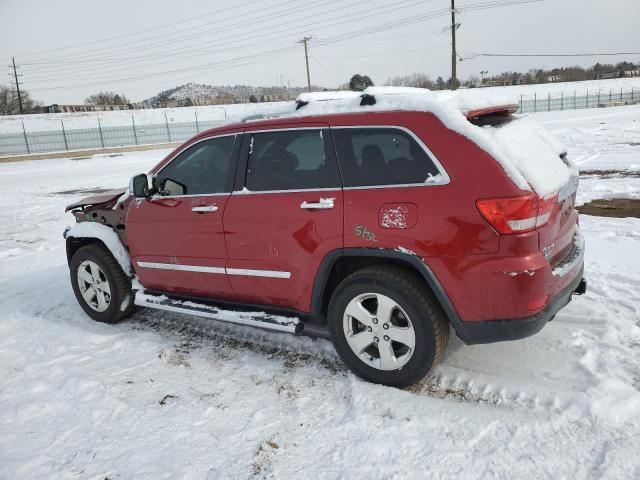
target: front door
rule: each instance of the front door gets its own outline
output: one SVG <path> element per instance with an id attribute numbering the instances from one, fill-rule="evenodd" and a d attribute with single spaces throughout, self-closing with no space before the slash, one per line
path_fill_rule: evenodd
<path id="1" fill-rule="evenodd" d="M 199 296 L 224 299 L 231 295 L 231 288 L 224 270 L 228 257 L 224 239 L 223 215 L 229 199 L 235 173 L 235 161 L 242 136 L 233 134 L 202 140 L 186 148 L 157 173 L 154 182 L 159 192 L 149 200 L 139 199 L 131 202 L 127 214 L 127 231 L 133 264 L 141 282 L 147 289 L 192 296 Z"/>
<path id="2" fill-rule="evenodd" d="M 257 304 L 276 305 L 301 311 L 309 311 L 312 287 L 320 264 L 328 252 L 343 247 L 343 203 L 341 182 L 334 153 L 325 141 L 329 136 L 329 130 L 325 124 L 310 124 L 300 128 L 281 126 L 276 130 L 246 133 L 244 157 L 240 159 L 239 165 L 247 164 L 246 175 L 242 176 L 242 190 L 234 191 L 229 200 L 224 218 L 229 259 L 227 270 L 228 277 L 237 298 L 242 301 Z"/>

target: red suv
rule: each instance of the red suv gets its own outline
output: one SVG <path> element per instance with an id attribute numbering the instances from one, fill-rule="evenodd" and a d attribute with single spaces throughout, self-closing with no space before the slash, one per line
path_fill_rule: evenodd
<path id="1" fill-rule="evenodd" d="M 411 385 L 427 374 L 444 355 L 451 327 L 466 344 L 520 339 L 538 332 L 575 294 L 584 293 L 582 240 L 575 208 L 576 174 L 564 155 L 554 153 L 555 176 L 564 167 L 562 186 L 543 196 L 535 192 L 546 172 L 526 163 L 520 170 L 495 159 L 506 150 L 486 144 L 477 136 L 486 131 L 491 135 L 515 122 L 512 106 L 470 109 L 429 107 L 431 100 L 418 110 L 371 95 L 335 102 L 299 102 L 300 109 L 289 117 L 241 123 L 207 131 L 185 142 L 149 172 L 133 178 L 127 191 L 113 191 L 70 205 L 78 223 L 65 233 L 73 289 L 81 307 L 95 320 L 112 323 L 130 314 L 136 305 L 283 331 L 330 337 L 344 362 L 358 375 L 373 382 L 397 386 Z"/>

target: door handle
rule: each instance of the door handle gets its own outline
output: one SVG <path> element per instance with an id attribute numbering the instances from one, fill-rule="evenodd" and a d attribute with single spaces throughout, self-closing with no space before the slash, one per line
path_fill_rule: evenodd
<path id="1" fill-rule="evenodd" d="M 210 213 L 215 212 L 218 210 L 218 206 L 214 205 L 209 205 L 205 206 L 196 206 L 191 208 L 192 212 L 201 213 Z"/>
<path id="2" fill-rule="evenodd" d="M 317 202 L 307 202 L 305 201 L 300 204 L 300 209 L 332 209 L 334 206 L 334 198 L 322 198 Z"/>

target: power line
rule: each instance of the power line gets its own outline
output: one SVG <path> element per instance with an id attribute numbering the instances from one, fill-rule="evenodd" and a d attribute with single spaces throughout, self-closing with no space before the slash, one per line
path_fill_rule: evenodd
<path id="1" fill-rule="evenodd" d="M 218 15 L 223 12 L 232 10 L 259 2 L 253 0 L 222 10 L 218 9 L 214 11 L 202 14 L 182 20 L 165 24 L 150 28 L 129 33 L 98 40 L 51 49 L 23 53 L 19 56 L 29 56 L 41 53 L 46 53 L 63 50 L 75 48 L 107 42 L 112 40 L 134 36 L 139 34 L 157 30 L 179 24 L 186 23 L 193 20 L 200 19 L 214 15 Z M 288 4 L 293 2 L 284 2 Z"/>
<path id="2" fill-rule="evenodd" d="M 94 62 L 104 60 L 92 58 L 98 53 L 110 50 L 109 55 L 106 59 L 113 58 L 119 54 L 134 51 L 138 52 L 142 49 L 156 48 L 166 45 L 170 45 L 194 38 L 199 46 L 202 42 L 202 36 L 209 33 L 219 34 L 230 30 L 234 31 L 239 27 L 245 27 L 258 23 L 262 24 L 267 19 L 277 20 L 279 25 L 282 24 L 282 18 L 302 11 L 306 13 L 312 9 L 338 3 L 338 0 L 311 3 L 297 8 L 288 8 L 281 10 L 273 10 L 296 1 L 290 0 L 276 5 L 252 11 L 250 15 L 269 10 L 270 13 L 252 18 L 244 18 L 240 21 L 229 23 L 227 18 L 221 19 L 214 22 L 207 22 L 206 24 L 175 31 L 169 34 L 163 34 L 126 43 L 60 56 L 52 59 L 48 57 L 38 64 L 57 63 L 61 60 L 72 63 L 80 61 Z M 142 42 L 147 42 L 155 39 L 161 39 L 165 41 L 154 42 L 150 45 L 136 45 Z M 360 1 L 342 8 L 349 8 L 366 2 Z M 266 27 L 256 30 L 252 30 L 252 34 L 270 27 Z M 194 31 L 204 27 L 209 29 L 202 31 Z M 186 35 L 177 35 L 182 32 L 188 32 Z M 73 60 L 63 60 L 74 56 Z M 168 38 L 176 35 L 177 38 Z M 216 27 L 219 23 L 222 27 Z M 37 62 L 31 62 L 34 66 Z"/>
<path id="3" fill-rule="evenodd" d="M 293 34 L 288 27 L 271 33 L 287 32 L 285 34 L 265 38 L 260 35 L 243 36 L 248 39 L 255 38 L 260 38 L 254 42 L 238 46 L 237 42 L 242 40 L 242 35 L 238 38 L 228 37 L 231 40 L 217 44 L 220 46 L 228 44 L 234 44 L 232 48 L 214 50 L 206 49 L 201 53 L 186 56 L 183 58 L 189 58 L 197 56 L 208 55 L 215 52 L 232 50 L 246 47 L 258 44 L 259 45 L 272 41 L 281 39 L 290 38 Z M 328 23 L 331 27 L 344 24 L 353 23 L 349 19 L 338 22 L 331 18 L 323 20 L 301 25 L 299 30 L 296 30 L 295 34 L 305 33 L 310 27 Z M 78 76 L 60 78 L 42 73 L 39 77 L 36 73 L 35 77 L 30 77 L 30 81 L 35 78 L 37 80 L 41 78 L 48 83 L 55 81 L 76 80 Z M 396 8 L 398 4 L 406 3 L 409 1 L 420 2 L 420 0 L 404 0 L 385 5 L 386 9 L 381 12 L 368 14 L 360 18 L 367 18 L 374 17 L 387 12 Z M 411 24 L 432 17 L 434 13 L 429 13 L 425 15 L 409 17 L 401 20 L 402 24 L 406 24 L 405 20 L 412 20 Z M 393 28 L 393 21 L 373 28 L 377 31 L 386 28 Z M 94 74 L 104 79 L 104 73 L 112 71 L 120 71 L 120 69 L 113 69 L 111 70 L 103 70 Z M 442 9 L 434 12 L 439 15 L 447 12 L 447 9 Z M 172 53 L 165 53 L 164 58 L 175 55 Z M 155 64 L 165 65 L 166 61 Z M 322 41 L 320 45 L 324 45 L 327 41 Z M 137 62 L 136 65 L 138 65 L 143 62 Z M 362 30 L 369 30 L 370 27 Z M 360 35 L 360 30 L 356 34 Z M 89 72 L 91 76 L 94 72 Z M 366 3 L 366 0 L 361 3 Z"/>
<path id="4" fill-rule="evenodd" d="M 268 57 L 272 58 L 282 55 L 291 53 L 291 46 L 240 57 L 183 68 L 157 72 L 142 75 L 96 82 L 62 86 L 53 86 L 33 89 L 34 91 L 51 90 L 118 83 L 166 75 L 174 75 L 178 73 L 189 72 L 223 66 L 227 67 L 245 65 L 241 62 L 251 63 L 252 59 Z M 345 40 L 384 31 L 419 22 L 441 17 L 449 14 L 451 9 L 445 8 L 419 15 L 415 15 L 371 27 L 364 28 L 356 31 L 338 35 L 315 42 L 314 44 L 320 47 Z M 543 0 L 517 0 L 513 1 L 496 1 L 470 5 L 463 8 L 468 9 L 473 7 L 494 8 L 525 3 L 530 3 Z M 333 22 L 331 26 L 354 22 L 353 19 L 347 19 L 341 22 Z M 378 15 L 383 12 L 358 17 L 358 20 Z M 386 5 L 394 7 L 409 0 Z M 275 38 L 280 38 L 292 35 L 290 34 Z M 321 22 L 327 22 L 330 18 Z M 260 43 L 265 43 L 262 39 Z"/>
<path id="5" fill-rule="evenodd" d="M 268 41 L 289 38 L 294 34 L 306 33 L 308 28 L 326 25 L 331 27 L 352 22 L 350 21 L 335 22 L 333 17 L 297 26 L 301 28 L 294 33 L 287 27 L 275 31 L 269 25 L 257 30 L 266 30 L 272 34 L 283 33 L 283 35 L 265 37 L 253 31 L 247 37 L 247 33 L 242 33 L 226 37 L 224 42 L 207 42 L 203 44 L 215 44 L 215 48 L 212 52 L 211 47 L 194 50 L 184 47 L 166 50 L 158 53 L 163 59 L 159 64 L 166 65 L 166 57 L 179 56 L 183 59 L 196 57 L 218 52 L 232 50 L 254 45 L 261 45 Z M 136 66 L 153 61 L 153 54 L 148 54 L 144 56 L 130 57 L 124 57 L 112 62 L 118 64 L 135 63 Z M 412 2 L 417 5 L 421 0 L 402 0 L 371 9 L 372 12 L 383 8 L 383 12 L 373 13 L 360 18 L 370 18 L 389 11 L 401 4 Z M 53 75 L 42 72 L 36 72 L 35 76 L 31 76 L 30 79 L 41 78 L 49 82 Z M 62 74 L 68 74 L 86 67 L 66 67 Z M 252 38 L 260 39 L 255 42 L 244 45 L 238 45 L 239 41 Z M 186 55 L 179 55 L 184 49 L 192 53 Z M 369 3 L 369 0 L 363 0 L 353 5 Z M 220 47 L 225 45 L 232 45 L 232 48 L 220 49 Z M 101 70 L 100 74 L 111 71 L 117 70 Z M 89 60 L 88 63 L 93 63 L 99 60 Z M 84 63 L 84 60 L 77 60 L 78 63 Z M 332 0 L 336 2 L 341 0 Z"/>
<path id="6" fill-rule="evenodd" d="M 478 57 L 584 57 L 607 56 L 634 55 L 640 55 L 640 52 L 607 52 L 605 53 L 602 52 L 598 53 L 585 53 L 551 54 L 539 54 L 525 53 L 521 54 L 493 53 L 473 53 L 468 56 L 463 58 L 466 60 Z"/>
<path id="7" fill-rule="evenodd" d="M 143 56 L 131 57 L 126 57 L 115 60 L 110 60 L 109 58 L 85 60 L 78 60 L 78 59 L 69 62 L 70 64 L 83 62 L 92 63 L 102 63 L 106 62 L 118 64 L 129 63 L 134 62 L 138 65 L 153 61 L 153 54 L 147 54 Z M 470 8 L 476 6 L 480 6 L 485 7 L 495 5 L 502 5 L 518 3 L 527 3 L 531 1 L 541 1 L 539 0 L 521 0 L 514 2 L 506 2 L 502 1 L 496 2 L 490 2 L 469 6 L 464 8 Z M 180 52 L 185 50 L 185 48 L 178 48 L 156 53 L 164 58 L 168 56 L 176 56 Z M 210 49 L 201 49 L 193 53 L 185 56 L 183 55 L 181 59 L 207 55 L 211 53 Z M 401 4 L 406 3 L 411 0 L 403 0 L 403 1 L 375 8 L 372 10 L 377 10 L 397 6 Z M 63 74 L 73 73 L 74 71 L 78 71 L 78 69 L 70 68 L 65 65 L 59 65 L 58 61 L 57 68 L 64 68 Z M 42 78 L 48 82 L 50 82 L 52 78 L 51 74 L 47 74 L 46 76 L 40 76 L 36 73 L 35 77 L 30 75 L 30 80 Z M 304 25 L 305 27 L 309 27 L 327 22 L 327 20 L 316 22 Z M 235 48 L 239 48 L 236 41 L 223 42 L 223 45 L 231 43 L 235 44 Z M 371 17 L 376 15 L 367 15 L 365 16 L 360 16 L 359 19 Z M 346 20 L 337 24 L 351 23 L 351 20 Z M 113 70 L 101 71 L 101 75 L 110 71 L 118 71 L 111 69 Z M 350 6 L 354 6 L 360 3 L 369 3 L 367 2 L 359 2 Z M 268 26 L 260 30 L 270 29 L 272 28 Z M 156 48 L 161 45 L 156 45 L 149 48 Z M 262 40 L 256 43 L 261 44 L 265 42 Z M 279 30 L 278 32 L 286 31 L 287 29 Z M 83 76 L 84 72 L 80 71 L 80 75 Z M 164 61 L 160 63 L 155 63 L 165 65 Z M 336 26 L 335 22 L 330 26 Z M 283 37 L 275 37 L 279 39 Z M 173 39 L 170 43 L 174 43 Z M 232 50 L 231 48 L 224 50 Z M 84 67 L 76 67 L 81 69 Z M 78 76 L 74 75 L 74 79 Z M 219 47 L 222 44 L 218 43 Z"/>
<path id="8" fill-rule="evenodd" d="M 121 64 L 134 63 L 138 66 L 150 61 L 153 62 L 156 56 L 160 57 L 164 60 L 158 64 L 166 65 L 166 57 L 181 56 L 181 59 L 208 55 L 222 51 L 232 50 L 257 44 L 261 45 L 270 40 L 274 40 L 291 37 L 291 32 L 289 27 L 274 31 L 273 28 L 267 25 L 250 33 L 240 33 L 225 37 L 225 41 L 221 42 L 212 41 L 203 43 L 201 40 L 199 45 L 213 44 L 215 48 L 213 51 L 210 47 L 194 50 L 188 47 L 183 47 L 165 50 L 157 53 L 131 57 L 122 57 L 116 60 L 105 59 L 77 60 L 68 62 L 71 66 L 75 63 L 81 64 L 88 63 L 105 62 L 117 64 Z M 328 23 L 335 26 L 335 22 L 333 18 L 326 19 L 302 25 L 301 28 L 305 28 Z M 57 69 L 61 69 L 65 74 L 87 68 L 83 66 L 71 67 L 57 65 Z M 287 32 L 287 34 L 274 37 L 272 36 L 265 39 L 263 35 L 255 33 L 266 29 L 270 34 Z M 260 39 L 252 44 L 238 46 L 238 42 L 243 40 L 253 38 Z M 395 4 L 411 1 L 419 4 L 419 0 L 403 0 Z M 218 48 L 225 45 L 232 45 L 232 48 L 222 49 Z M 369 3 L 369 0 L 363 0 L 354 5 L 360 4 Z M 187 55 L 180 54 L 185 50 L 191 53 Z M 44 69 L 47 72 L 55 70 L 49 67 Z M 342 0 L 333 0 L 329 3 L 336 3 Z M 101 74 L 112 70 L 101 70 Z M 51 78 L 50 74 L 46 75 L 47 81 Z M 44 72 L 35 72 L 37 78 L 39 73 L 45 74 Z M 303 32 L 302 29 L 297 32 Z"/>

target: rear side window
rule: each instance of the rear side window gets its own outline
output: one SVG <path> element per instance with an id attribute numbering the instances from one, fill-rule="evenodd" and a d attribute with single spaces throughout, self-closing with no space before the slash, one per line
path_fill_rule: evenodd
<path id="1" fill-rule="evenodd" d="M 297 130 L 256 133 L 252 135 L 246 179 L 246 186 L 249 190 L 256 191 L 331 188 L 340 187 L 340 180 L 338 170 L 333 157 L 327 154 L 327 150 L 323 138 L 323 130 L 319 129 Z"/>
<path id="2" fill-rule="evenodd" d="M 420 184 L 439 174 L 438 169 L 423 147 L 408 133 L 396 128 L 364 128 L 337 128 L 332 130 L 339 163 L 345 187 L 411 184 Z"/>
<path id="3" fill-rule="evenodd" d="M 235 141 L 236 137 L 233 135 L 214 138 L 197 143 L 182 152 L 160 171 L 155 180 L 156 185 L 168 195 L 198 195 L 222 193 L 230 192 L 231 168 Z M 181 185 L 179 191 L 172 191 L 169 186 L 172 182 L 166 183 L 168 179 Z"/>

